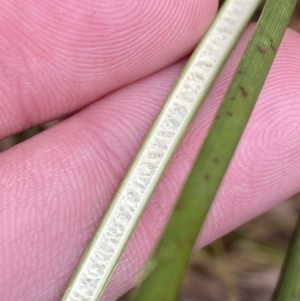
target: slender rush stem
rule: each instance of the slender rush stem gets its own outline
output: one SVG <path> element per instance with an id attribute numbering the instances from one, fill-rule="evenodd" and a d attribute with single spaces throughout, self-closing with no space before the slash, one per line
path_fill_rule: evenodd
<path id="1" fill-rule="evenodd" d="M 261 0 L 228 0 L 222 9 L 208 32 L 194 52 L 161 111 L 122 182 L 101 224 L 96 231 L 67 288 L 62 301 L 93 301 L 99 299 L 137 222 L 173 153 L 219 71 L 230 53 L 235 43 Z"/>
<path id="2" fill-rule="evenodd" d="M 279 279 L 273 296 L 272 301 L 296 301 L 300 300 L 300 216 L 299 214 L 297 223 L 284 261 Z"/>
<path id="3" fill-rule="evenodd" d="M 141 277 L 143 281 L 134 293 L 131 301 L 152 301 L 175 300 L 182 278 L 187 266 L 192 249 L 208 211 L 219 187 L 255 104 L 271 66 L 296 4 L 296 0 L 268 0 L 264 8 L 256 28 L 255 33 L 248 45 L 228 90 L 220 107 L 206 139 L 200 151 L 166 228 L 153 256 Z"/>

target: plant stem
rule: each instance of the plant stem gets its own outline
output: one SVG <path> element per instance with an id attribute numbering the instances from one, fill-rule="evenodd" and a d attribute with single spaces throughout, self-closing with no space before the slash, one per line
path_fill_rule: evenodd
<path id="1" fill-rule="evenodd" d="M 227 296 L 226 300 L 231 301 L 239 301 L 239 299 L 238 288 L 237 288 L 233 273 L 231 269 L 229 257 L 225 249 L 222 239 L 218 239 L 210 245 L 211 249 L 212 249 L 214 258 L 215 272 L 216 276 L 218 276 L 220 281 L 224 286 L 224 292 L 225 290 Z"/>
<path id="2" fill-rule="evenodd" d="M 277 51 L 296 4 L 296 0 L 268 0 L 256 27 L 255 32 L 248 45 L 233 78 L 204 143 L 193 166 L 190 174 L 178 200 L 176 206 L 153 256 L 142 275 L 143 281 L 134 293 L 131 301 L 152 301 L 175 300 L 184 273 L 188 264 L 190 254 L 205 218 L 223 178 L 261 90 Z"/>
<path id="3" fill-rule="evenodd" d="M 93 301 L 99 299 L 135 226 L 162 174 L 183 135 L 222 66 L 259 3 L 261 0 L 230 0 L 221 10 L 219 15 L 191 57 L 156 121 L 150 131 L 122 182 L 101 224 L 96 231 L 87 249 L 72 278 L 62 299 L 64 301 Z"/>
<path id="4" fill-rule="evenodd" d="M 300 216 L 299 214 L 298 219 L 286 256 L 284 261 L 279 279 L 273 296 L 272 301 L 298 301 L 300 298 Z"/>

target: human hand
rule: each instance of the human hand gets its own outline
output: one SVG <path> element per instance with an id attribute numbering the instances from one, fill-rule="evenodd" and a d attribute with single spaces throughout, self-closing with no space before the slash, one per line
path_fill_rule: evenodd
<path id="1" fill-rule="evenodd" d="M 0 220 L 1 262 L 0 292 L 1 300 L 57 301 L 61 296 L 69 279 L 125 172 L 184 64 L 185 60 L 175 63 L 190 52 L 203 34 L 217 10 L 217 1 L 200 0 L 194 1 L 157 0 L 141 1 L 105 1 L 79 0 L 43 2 L 32 0 L 25 2 L 14 0 L 1 3 L 0 17 L 1 23 L 0 55 L 2 78 L 0 85 L 0 132 L 1 138 L 38 124 L 78 111 L 60 124 L 1 154 L 1 212 Z M 198 248 L 212 241 L 300 190 L 299 134 L 300 98 L 300 35 L 290 30 L 286 35 L 263 91 L 217 197 L 198 243 Z M 244 48 L 253 30 L 250 25 L 233 52 L 196 117 L 146 210 L 107 289 L 104 300 L 114 300 L 130 287 L 134 277 L 148 257 L 167 217 L 210 124 Z"/>

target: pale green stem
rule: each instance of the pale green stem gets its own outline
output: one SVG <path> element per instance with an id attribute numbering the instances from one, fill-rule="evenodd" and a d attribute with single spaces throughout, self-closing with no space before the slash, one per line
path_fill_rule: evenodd
<path id="1" fill-rule="evenodd" d="M 255 32 L 248 45 L 233 78 L 202 147 L 192 168 L 191 172 L 178 200 L 175 208 L 152 258 L 145 269 L 142 282 L 133 295 L 132 301 L 156 301 L 175 300 L 195 242 L 209 209 L 216 194 L 247 123 L 274 59 L 279 46 L 296 4 L 295 0 L 268 0 L 256 27 Z"/>
<path id="2" fill-rule="evenodd" d="M 261 0 L 228 0 L 206 35 L 191 57 L 167 101 L 145 140 L 115 195 L 111 204 L 100 225 L 96 231 L 71 280 L 62 299 L 64 301 L 95 301 L 100 298 L 121 254 L 164 170 L 187 128 L 218 73 L 257 6 Z"/>
<path id="3" fill-rule="evenodd" d="M 300 301 L 300 216 L 299 214 L 297 223 L 291 240 L 290 245 L 285 258 L 280 276 L 273 296 L 272 301 Z"/>

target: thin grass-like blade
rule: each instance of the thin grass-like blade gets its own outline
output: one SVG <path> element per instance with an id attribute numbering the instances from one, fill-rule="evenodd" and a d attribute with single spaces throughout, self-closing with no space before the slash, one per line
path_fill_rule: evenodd
<path id="1" fill-rule="evenodd" d="M 300 301 L 300 214 L 298 219 L 285 259 L 283 264 L 281 273 L 273 296 L 272 301 Z"/>
<path id="2" fill-rule="evenodd" d="M 175 300 L 185 270 L 187 266 L 192 249 L 208 211 L 222 180 L 242 134 L 262 88 L 296 4 L 297 0 L 268 0 L 259 19 L 255 32 L 246 49 L 242 59 L 237 69 L 204 143 L 193 166 L 192 170 L 177 202 L 176 206 L 153 256 L 141 277 L 143 281 L 133 294 L 132 301 L 154 301 Z"/>

